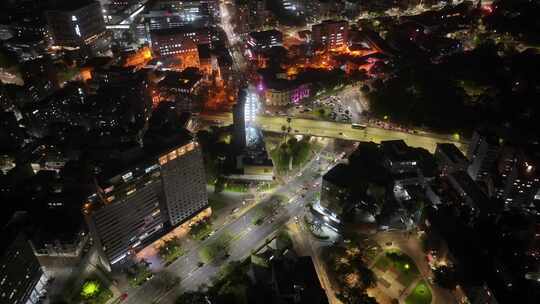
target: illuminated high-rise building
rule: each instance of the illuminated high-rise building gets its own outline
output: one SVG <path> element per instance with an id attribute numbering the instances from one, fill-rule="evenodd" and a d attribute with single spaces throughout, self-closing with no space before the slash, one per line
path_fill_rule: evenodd
<path id="1" fill-rule="evenodd" d="M 112 267 L 120 265 L 130 257 L 175 227 L 189 220 L 202 212 L 209 212 L 202 156 L 199 145 L 194 141 L 190 139 L 137 162 L 129 166 L 97 181 L 97 191 L 89 197 L 87 202 L 84 206 L 84 211 L 91 235 L 98 243 L 104 262 Z M 130 150 L 129 154 L 139 154 Z"/>

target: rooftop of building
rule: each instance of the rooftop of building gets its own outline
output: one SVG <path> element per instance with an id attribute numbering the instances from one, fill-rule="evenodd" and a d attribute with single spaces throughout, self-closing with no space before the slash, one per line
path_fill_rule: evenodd
<path id="1" fill-rule="evenodd" d="M 488 198 L 485 194 L 479 187 L 474 180 L 470 177 L 468 173 L 464 171 L 457 171 L 449 174 L 449 178 L 453 179 L 461 188 L 468 197 L 470 197 L 473 202 L 480 208 L 484 207 L 486 205 Z"/>
<path id="2" fill-rule="evenodd" d="M 188 68 L 180 72 L 172 71 L 168 71 L 164 72 L 164 78 L 159 83 L 160 86 L 170 87 L 174 88 L 178 88 L 182 90 L 191 90 L 203 77 L 199 72 L 197 68 Z"/>
<path id="3" fill-rule="evenodd" d="M 381 149 L 384 154 L 386 158 L 393 162 L 404 162 L 415 161 L 417 160 L 417 156 L 413 149 L 408 146 L 403 140 L 392 140 L 388 141 L 382 141 L 380 145 Z"/>
<path id="4" fill-rule="evenodd" d="M 308 304 L 328 303 L 326 296 L 321 286 L 311 256 L 303 256 L 292 259 L 288 258 L 280 258 L 272 260 L 272 270 L 274 274 L 274 279 L 280 295 L 284 296 L 296 294 L 299 296 L 299 301 L 294 303 L 305 304 L 310 303 Z"/>
<path id="5" fill-rule="evenodd" d="M 275 29 L 270 29 L 272 30 L 261 31 L 257 31 L 251 32 L 250 31 L 249 36 L 256 40 L 262 40 L 275 36 L 282 36 L 282 33 L 279 31 Z"/>
<path id="6" fill-rule="evenodd" d="M 199 58 L 203 59 L 207 59 L 211 58 L 211 55 L 212 53 L 209 45 L 205 44 L 199 44 L 201 45 L 197 45 L 198 55 L 199 53 Z"/>
<path id="7" fill-rule="evenodd" d="M 207 27 L 203 26 L 199 26 L 188 24 L 187 25 L 183 25 L 178 27 L 173 28 L 159 29 L 151 30 L 151 35 L 161 36 L 174 35 L 180 33 L 194 33 L 206 31 L 208 32 L 211 30 Z"/>
<path id="8" fill-rule="evenodd" d="M 144 171 L 145 166 L 155 164 L 159 156 L 165 154 L 178 147 L 185 145 L 193 140 L 193 135 L 184 128 L 187 122 L 171 103 L 163 102 L 155 109 L 149 122 L 149 126 L 143 138 L 143 146 L 136 142 L 127 142 L 123 144 L 116 142 L 109 145 L 96 144 L 90 151 L 92 160 L 101 170 L 97 177 L 100 185 L 108 185 L 110 179 L 117 176 L 136 169 L 141 169 Z"/>
<path id="9" fill-rule="evenodd" d="M 10 247 L 15 240 L 23 231 L 26 222 L 25 218 L 26 216 L 24 212 L 15 212 L 15 213 L 7 215 L 8 220 L 4 225 L 4 222 L 1 222 L 3 226 L 0 229 L 0 237 L 2 241 L 0 243 L 0 259 L 4 255 L 5 251 Z"/>
<path id="10" fill-rule="evenodd" d="M 356 180 L 353 168 L 347 164 L 343 163 L 339 163 L 330 169 L 323 177 L 323 181 L 329 182 L 336 186 L 343 187 L 348 187 Z"/>
<path id="11" fill-rule="evenodd" d="M 318 24 L 312 25 L 315 26 L 329 25 L 336 24 L 347 24 L 348 26 L 348 21 L 344 20 L 339 20 L 327 19 L 329 20 L 325 20 Z"/>
<path id="12" fill-rule="evenodd" d="M 465 156 L 454 144 L 448 143 L 438 143 L 437 146 L 437 150 L 440 150 L 445 155 L 454 163 L 466 163 L 469 161 L 468 160 Z"/>
<path id="13" fill-rule="evenodd" d="M 90 0 L 79 0 L 75 1 L 67 0 L 59 0 L 55 1 L 51 1 L 53 2 L 49 5 L 49 10 L 54 11 L 61 11 L 68 12 L 75 11 L 87 6 L 92 5 L 99 4 L 99 2 L 98 1 Z"/>
<path id="14" fill-rule="evenodd" d="M 81 67 L 84 68 L 102 68 L 110 65 L 114 60 L 115 59 L 111 57 L 107 57 L 103 56 L 104 57 L 93 57 L 86 61 Z"/>

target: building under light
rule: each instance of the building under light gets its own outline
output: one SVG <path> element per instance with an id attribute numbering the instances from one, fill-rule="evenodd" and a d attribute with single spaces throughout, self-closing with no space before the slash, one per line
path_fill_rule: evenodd
<path id="1" fill-rule="evenodd" d="M 99 179 L 96 184 L 96 192 L 89 197 L 83 208 L 92 238 L 97 241 L 101 256 L 104 264 L 115 268 L 121 265 L 130 257 L 175 227 L 208 210 L 208 203 L 202 156 L 199 144 L 191 139 L 181 144 L 162 151 L 146 160 L 137 162 L 113 175 Z"/>
<path id="2" fill-rule="evenodd" d="M 268 156 L 263 139 L 261 130 L 256 125 L 256 118 L 261 109 L 261 103 L 259 94 L 254 86 L 242 89 L 239 93 L 238 100 L 233 110 L 234 130 L 234 139 L 238 154 L 236 168 L 241 171 L 234 177 L 238 179 L 266 181 L 273 179 L 273 165 Z"/>

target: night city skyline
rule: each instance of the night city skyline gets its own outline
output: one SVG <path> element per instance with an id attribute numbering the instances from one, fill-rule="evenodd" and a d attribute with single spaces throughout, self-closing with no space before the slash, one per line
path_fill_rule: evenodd
<path id="1" fill-rule="evenodd" d="M 540 0 L 4 0 L 0 2 L 0 202 L 0 304 L 495 304 L 540 303 L 540 142 Z"/>

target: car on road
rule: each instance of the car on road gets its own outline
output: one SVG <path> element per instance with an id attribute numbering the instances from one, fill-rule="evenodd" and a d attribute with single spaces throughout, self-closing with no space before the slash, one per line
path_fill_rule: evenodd
<path id="1" fill-rule="evenodd" d="M 239 211 L 240 210 L 237 206 L 237 208 L 232 209 L 231 213 L 233 214 Z"/>

